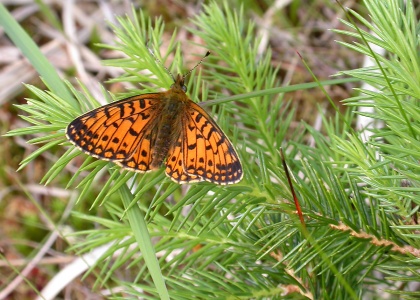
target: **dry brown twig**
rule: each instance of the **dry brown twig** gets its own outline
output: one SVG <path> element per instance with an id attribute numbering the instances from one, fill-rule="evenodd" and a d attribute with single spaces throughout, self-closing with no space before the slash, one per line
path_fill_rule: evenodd
<path id="1" fill-rule="evenodd" d="M 357 232 L 353 230 L 348 226 L 342 223 L 338 225 L 331 224 L 330 227 L 333 229 L 348 232 L 350 232 L 350 235 L 358 238 L 363 239 L 370 240 L 370 243 L 376 246 L 381 247 L 387 247 L 391 246 L 390 249 L 391 251 L 398 252 L 405 255 L 410 254 L 416 257 L 420 257 L 420 249 L 415 248 L 411 246 L 400 246 L 395 243 L 388 240 L 380 239 L 373 235 L 363 232 Z"/>

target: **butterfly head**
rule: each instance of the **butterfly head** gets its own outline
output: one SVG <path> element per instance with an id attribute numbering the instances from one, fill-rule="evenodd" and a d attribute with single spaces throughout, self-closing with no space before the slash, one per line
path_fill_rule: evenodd
<path id="1" fill-rule="evenodd" d="M 192 71 L 198 67 L 206 57 L 210 55 L 210 51 L 207 51 L 207 52 L 203 58 L 187 73 L 185 75 L 179 74 L 178 74 L 176 79 L 171 75 L 173 74 L 169 72 L 171 76 L 172 76 L 174 80 L 174 83 L 171 87 L 172 91 L 181 90 L 186 93 L 187 89 L 187 88 L 185 84 L 184 85 L 185 79 L 186 77 L 192 73 Z"/>
<path id="2" fill-rule="evenodd" d="M 174 91 L 183 91 L 185 93 L 187 90 L 187 88 L 185 84 L 184 85 L 185 80 L 185 76 L 178 74 L 176 79 L 174 80 L 174 84 L 171 85 L 171 89 Z"/>

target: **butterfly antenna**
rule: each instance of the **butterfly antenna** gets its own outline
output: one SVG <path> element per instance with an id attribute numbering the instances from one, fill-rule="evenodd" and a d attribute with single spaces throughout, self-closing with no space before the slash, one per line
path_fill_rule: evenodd
<path id="1" fill-rule="evenodd" d="M 196 69 L 203 61 L 204 59 L 210 55 L 210 51 L 207 51 L 207 52 L 201 60 L 188 72 L 184 75 L 183 74 L 183 79 L 184 79 L 189 75 L 190 75 L 192 71 Z"/>
<path id="2" fill-rule="evenodd" d="M 154 52 L 149 46 L 149 40 L 146 41 L 146 46 L 149 52 L 156 62 L 162 66 L 170 75 L 175 82 L 175 78 L 172 73 L 160 60 L 154 53 Z"/>

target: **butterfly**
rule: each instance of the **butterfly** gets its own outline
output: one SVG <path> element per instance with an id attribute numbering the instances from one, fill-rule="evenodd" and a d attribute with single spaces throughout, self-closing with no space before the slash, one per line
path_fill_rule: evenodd
<path id="1" fill-rule="evenodd" d="M 183 76 L 179 74 L 170 89 L 164 92 L 151 93 L 134 96 L 105 105 L 88 112 L 76 118 L 67 126 L 66 135 L 70 142 L 88 155 L 104 160 L 113 162 L 127 170 L 143 173 L 160 168 L 165 163 L 165 174 L 178 184 L 206 181 L 221 185 L 233 184 L 239 182 L 243 176 L 243 171 L 239 157 L 232 144 L 222 130 L 203 108 L 187 97 L 184 79 L 190 72 Z"/>

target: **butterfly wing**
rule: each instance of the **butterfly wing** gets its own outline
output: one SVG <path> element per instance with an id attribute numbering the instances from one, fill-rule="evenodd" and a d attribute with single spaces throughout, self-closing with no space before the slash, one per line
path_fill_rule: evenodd
<path id="1" fill-rule="evenodd" d="M 147 126 L 142 130 L 140 139 L 134 153 L 133 153 L 128 157 L 123 160 L 114 162 L 118 165 L 128 170 L 142 173 L 150 171 L 157 168 L 151 167 L 152 159 L 152 149 L 154 144 L 155 144 L 158 133 L 158 127 L 154 125 L 150 125 L 152 126 Z"/>
<path id="2" fill-rule="evenodd" d="M 166 173 L 175 181 L 179 183 L 202 181 L 207 181 L 218 184 L 224 185 L 239 182 L 242 178 L 243 172 L 240 160 L 233 146 L 227 137 L 213 119 L 209 116 L 205 110 L 195 103 L 190 101 L 186 110 L 182 124 L 183 127 L 181 137 L 177 145 L 169 152 L 169 156 L 166 164 Z"/>
<path id="3" fill-rule="evenodd" d="M 182 142 L 183 138 L 181 136 L 176 144 L 172 145 L 169 151 L 169 155 L 166 162 L 166 168 L 165 172 L 172 180 L 178 183 L 190 183 L 204 181 L 201 177 L 197 175 L 193 175 L 186 173 L 183 161 Z"/>
<path id="4" fill-rule="evenodd" d="M 66 130 L 66 134 L 69 140 L 76 146 L 84 152 L 92 156 L 105 160 L 117 162 L 124 161 L 121 165 L 130 169 L 142 172 L 149 171 L 151 160 L 151 150 L 152 140 L 156 138 L 156 131 L 153 129 L 156 122 L 156 117 L 159 113 L 160 103 L 160 93 L 155 93 L 136 96 L 111 103 L 93 110 L 73 120 L 68 126 Z"/>

